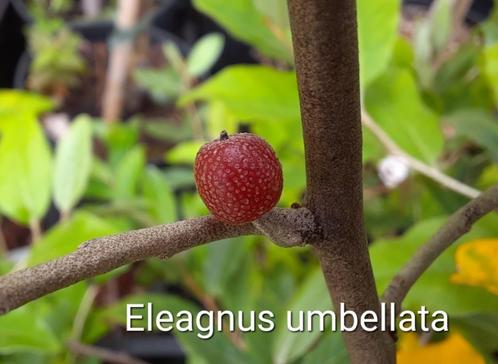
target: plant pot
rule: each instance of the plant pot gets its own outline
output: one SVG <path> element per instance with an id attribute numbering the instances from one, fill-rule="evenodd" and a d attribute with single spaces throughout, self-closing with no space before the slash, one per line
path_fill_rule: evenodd
<path id="1" fill-rule="evenodd" d="M 26 42 L 23 31 L 24 27 L 29 20 L 23 4 L 19 1 L 12 0 L 8 1 L 4 0 L 0 2 L 0 48 L 2 56 L 0 70 L 0 88 L 8 88 L 15 87 L 15 77 L 17 65 L 22 57 L 24 51 L 26 47 Z"/>

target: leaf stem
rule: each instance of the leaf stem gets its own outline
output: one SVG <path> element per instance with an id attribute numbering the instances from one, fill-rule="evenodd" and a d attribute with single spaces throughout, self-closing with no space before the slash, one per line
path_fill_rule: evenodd
<path id="1" fill-rule="evenodd" d="M 42 236 L 42 232 L 41 223 L 39 219 L 34 219 L 30 221 L 31 243 L 31 244 L 35 244 L 41 240 Z"/>

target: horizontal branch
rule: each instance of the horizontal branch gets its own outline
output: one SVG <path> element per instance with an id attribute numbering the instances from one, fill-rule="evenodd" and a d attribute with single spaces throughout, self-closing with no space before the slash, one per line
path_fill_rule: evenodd
<path id="1" fill-rule="evenodd" d="M 464 196 L 471 198 L 477 197 L 480 193 L 480 191 L 461 182 L 443 173 L 438 169 L 428 165 L 410 155 L 400 148 L 389 136 L 372 118 L 369 114 L 364 111 L 362 113 L 362 124 L 369 129 L 389 153 L 400 157 L 414 170 L 435 181 L 445 187 Z"/>
<path id="2" fill-rule="evenodd" d="M 394 302 L 399 307 L 410 289 L 418 279 L 441 254 L 458 239 L 470 230 L 474 223 L 485 215 L 498 207 L 498 185 L 487 190 L 461 208 L 451 216 L 448 220 L 430 240 L 418 250 L 411 259 L 392 280 L 383 295 L 383 301 L 388 302 Z"/>
<path id="3" fill-rule="evenodd" d="M 78 249 L 70 254 L 42 264 L 10 273 L 0 278 L 0 313 L 5 313 L 28 302 L 45 295 L 78 282 L 110 271 L 124 265 L 150 257 L 168 258 L 176 254 L 207 242 L 243 235 L 259 233 L 252 224 L 232 226 L 222 223 L 211 217 L 202 217 L 141 229 L 95 239 L 82 244 Z"/>
<path id="4" fill-rule="evenodd" d="M 121 266 L 151 257 L 168 258 L 176 254 L 205 243 L 243 235 L 260 235 L 264 233 L 258 229 L 255 224 L 229 225 L 221 222 L 210 216 L 206 216 L 157 226 L 94 239 L 84 243 L 75 251 L 67 255 L 45 263 L 10 273 L 0 278 L 0 315 L 35 299 L 83 280 L 108 272 Z M 316 228 L 312 214 L 306 208 L 292 209 L 275 208 L 258 220 L 263 227 L 272 233 L 269 237 L 278 241 L 277 244 L 282 244 L 282 239 L 286 239 L 285 246 L 303 245 L 301 241 L 308 243 Z M 287 223 L 285 232 L 279 227 L 283 222 Z"/>

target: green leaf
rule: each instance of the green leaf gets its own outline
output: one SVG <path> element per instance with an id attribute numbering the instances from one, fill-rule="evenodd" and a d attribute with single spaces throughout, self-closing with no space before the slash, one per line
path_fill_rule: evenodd
<path id="1" fill-rule="evenodd" d="M 290 27 L 288 13 L 287 1 L 283 0 L 275 0 L 271 1 L 261 0 L 253 0 L 256 9 L 275 25 L 279 27 L 281 31 L 286 31 L 286 33 L 289 33 L 289 42 L 291 41 L 290 36 Z"/>
<path id="2" fill-rule="evenodd" d="M 183 332 L 173 329 L 172 332 L 186 351 L 189 358 L 202 358 L 207 363 L 215 363 L 226 364 L 239 363 L 243 364 L 249 362 L 246 354 L 241 352 L 230 342 L 225 334 L 217 332 L 208 340 L 202 340 L 196 336 L 200 332 L 198 327 L 194 323 L 192 332 Z M 150 302 L 156 314 L 162 310 L 169 310 L 175 317 L 179 311 L 188 311 L 195 317 L 200 310 L 196 305 L 184 299 L 172 295 L 160 294 L 149 294 L 145 295 L 137 295 L 129 296 L 116 303 L 102 311 L 100 315 L 100 319 L 110 322 L 114 321 L 126 326 L 126 305 L 130 303 L 137 303 L 146 304 Z M 132 323 L 137 327 L 143 327 L 147 324 L 144 319 L 140 324 L 137 320 Z M 137 310 L 132 313 L 145 315 L 145 309 Z"/>
<path id="3" fill-rule="evenodd" d="M 172 67 L 173 70 L 179 74 L 182 69 L 183 69 L 185 65 L 185 61 L 181 51 L 177 45 L 173 42 L 166 42 L 163 47 L 163 53 L 168 62 Z"/>
<path id="4" fill-rule="evenodd" d="M 181 81 L 177 72 L 169 67 L 168 68 L 158 69 L 138 69 L 133 73 L 133 77 L 137 84 L 148 91 L 156 102 L 161 103 L 165 103 L 170 100 L 176 98 L 179 94 L 181 90 Z"/>
<path id="5" fill-rule="evenodd" d="M 65 255 L 77 249 L 80 244 L 86 241 L 94 238 L 112 234 L 119 232 L 118 229 L 101 218 L 86 212 L 77 211 L 70 219 L 57 225 L 46 233 L 40 242 L 32 248 L 28 263 L 29 265 L 33 265 L 48 261 L 57 257 Z"/>
<path id="6" fill-rule="evenodd" d="M 108 161 L 111 166 L 115 167 L 130 150 L 135 147 L 139 139 L 139 124 L 137 119 L 124 123 L 114 123 L 110 124 L 102 122 L 98 122 L 94 123 L 95 133 L 104 142 L 108 152 Z"/>
<path id="7" fill-rule="evenodd" d="M 242 120 L 268 120 L 272 121 L 283 120 L 299 120 L 299 107 L 296 76 L 293 72 L 280 71 L 264 66 L 232 66 L 226 68 L 195 89 L 183 96 L 180 100 L 181 105 L 200 100 L 207 101 L 220 101 L 238 118 Z"/>
<path id="8" fill-rule="evenodd" d="M 495 43 L 484 48 L 482 55 L 483 61 L 481 67 L 488 79 L 493 91 L 495 102 L 495 104 L 498 104 L 498 43 Z"/>
<path id="9" fill-rule="evenodd" d="M 60 211 L 68 211 L 72 210 L 83 194 L 87 185 L 91 170 L 92 156 L 92 127 L 90 118 L 83 114 L 75 119 L 69 131 L 58 144 L 55 157 L 54 176 L 54 186 L 53 191 L 55 204 Z"/>
<path id="10" fill-rule="evenodd" d="M 375 1 L 367 0 L 360 0 L 357 2 L 358 22 L 358 35 L 360 63 L 360 77 L 363 88 L 366 88 L 370 82 L 383 72 L 388 64 L 397 36 L 397 29 L 399 20 L 400 6 L 400 2 L 391 0 L 379 0 Z"/>
<path id="11" fill-rule="evenodd" d="M 193 173 L 192 168 L 172 167 L 165 170 L 164 173 L 169 184 L 173 190 L 183 189 L 187 188 L 191 188 L 195 186 Z"/>
<path id="12" fill-rule="evenodd" d="M 381 158 L 381 157 L 385 155 L 385 151 L 382 145 L 369 129 L 364 128 L 362 132 L 363 143 L 362 146 L 363 150 L 362 157 L 364 162 L 371 160 L 377 160 Z"/>
<path id="13" fill-rule="evenodd" d="M 422 86 L 426 88 L 431 87 L 433 75 L 433 70 L 431 66 L 431 60 L 433 52 L 431 41 L 431 31 L 430 22 L 426 19 L 415 25 L 414 32 L 413 42 L 415 57 L 414 66 L 418 74 L 418 77 Z"/>
<path id="14" fill-rule="evenodd" d="M 82 281 L 60 290 L 51 293 L 39 299 L 29 303 L 26 307 L 36 310 L 37 314 L 42 317 L 51 330 L 61 343 L 65 342 L 69 336 L 73 328 L 74 320 L 88 286 L 87 282 Z"/>
<path id="15" fill-rule="evenodd" d="M 193 2 L 195 7 L 215 20 L 237 38 L 250 44 L 266 55 L 272 57 L 291 61 L 292 55 L 288 47 L 277 39 L 274 34 L 266 25 L 264 16 L 257 10 L 253 0 L 233 0 L 229 1 L 219 0 L 194 0 Z"/>
<path id="16" fill-rule="evenodd" d="M 243 254 L 247 251 L 241 239 L 226 239 L 206 246 L 207 254 L 203 262 L 203 270 L 202 279 L 207 292 L 216 297 L 222 297 L 226 291 L 225 289 L 233 277 L 233 274 L 238 272 Z"/>
<path id="17" fill-rule="evenodd" d="M 14 263 L 7 259 L 1 256 L 0 257 L 0 276 L 5 274 L 7 273 L 13 268 L 14 264 Z"/>
<path id="18" fill-rule="evenodd" d="M 119 162 L 116 168 L 113 194 L 114 200 L 127 200 L 132 198 L 136 195 L 138 184 L 143 172 L 145 165 L 145 152 L 142 146 L 136 146 L 126 153 Z"/>
<path id="19" fill-rule="evenodd" d="M 435 54 L 437 54 L 443 50 L 446 46 L 450 36 L 452 24 L 452 20 L 453 2 L 449 0 L 437 0 L 431 10 L 430 20 L 431 32 L 431 38 L 434 49 Z"/>
<path id="20" fill-rule="evenodd" d="M 176 211 L 176 202 L 171 187 L 168 183 L 163 173 L 155 167 L 148 167 L 145 172 L 143 184 L 143 195 L 149 208 L 149 213 L 160 223 L 169 223 L 175 221 L 177 216 Z"/>
<path id="21" fill-rule="evenodd" d="M 175 164 L 189 164 L 193 165 L 197 154 L 200 148 L 204 143 L 203 141 L 192 140 L 192 141 L 181 142 L 171 149 L 166 152 L 165 159 L 168 162 Z"/>
<path id="22" fill-rule="evenodd" d="M 48 98 L 35 93 L 25 91 L 13 90 L 0 90 L 0 119 L 14 115 L 18 115 L 21 113 L 26 115 L 35 116 L 44 112 L 50 111 L 54 107 L 54 103 Z"/>
<path id="23" fill-rule="evenodd" d="M 456 270 L 453 256 L 456 248 L 462 242 L 496 233 L 496 226 L 498 218 L 494 215 L 482 219 L 474 226 L 473 230 L 444 252 L 420 278 L 412 288 L 403 303 L 406 309 L 417 309 L 424 304 L 430 311 L 443 310 L 451 317 L 463 316 L 479 312 L 496 312 L 498 307 L 498 296 L 491 294 L 483 288 L 455 284 L 450 282 L 450 277 Z M 377 241 L 370 247 L 370 254 L 379 293 L 383 291 L 392 278 L 423 244 L 433 235 L 446 219 L 442 218 L 435 218 L 419 222 L 400 238 Z"/>
<path id="24" fill-rule="evenodd" d="M 437 117 L 423 102 L 420 95 L 413 77 L 409 71 L 397 68 L 393 68 L 374 81 L 367 90 L 365 100 L 366 107 L 372 116 L 387 133 L 390 137 L 396 141 L 400 147 L 410 154 L 427 162 L 434 162 L 441 152 L 443 145 L 443 138 Z"/>
<path id="25" fill-rule="evenodd" d="M 24 307 L 22 307 L 7 314 L 0 317 L 0 325 L 1 329 L 0 342 L 0 353 L 5 354 L 9 354 L 17 352 L 36 351 L 40 352 L 53 353 L 59 351 L 61 346 L 54 335 L 44 321 L 44 318 L 39 313 Z"/>
<path id="26" fill-rule="evenodd" d="M 224 39 L 222 35 L 218 33 L 210 33 L 199 39 L 194 45 L 187 58 L 187 70 L 190 75 L 194 77 L 198 77 L 203 75 L 215 64 L 222 52 L 224 45 Z"/>
<path id="27" fill-rule="evenodd" d="M 304 356 L 303 364 L 313 364 L 317 363 L 324 364 L 349 364 L 349 359 L 343 339 L 340 332 L 327 332 L 322 335 L 317 346 Z"/>
<path id="28" fill-rule="evenodd" d="M 168 120 L 143 120 L 141 124 L 145 133 L 150 137 L 164 141 L 177 143 L 178 142 L 184 141 L 192 138 L 192 133 L 191 128 L 185 121 L 180 125 L 176 125 Z"/>
<path id="29" fill-rule="evenodd" d="M 282 364 L 290 362 L 298 358 L 308 351 L 321 335 L 320 330 L 314 330 L 310 332 L 292 332 L 287 329 L 286 318 L 277 326 L 276 339 L 273 351 L 273 362 L 276 364 Z M 292 311 L 295 316 L 300 311 L 320 311 L 331 310 L 332 306 L 324 280 L 321 271 L 317 269 L 307 278 L 291 301 L 288 311 Z"/>
<path id="30" fill-rule="evenodd" d="M 17 113 L 6 113 L 0 119 L 0 174 L 2 178 L 0 185 L 0 209 L 4 214 L 20 223 L 26 224 L 32 220 L 42 219 L 49 206 L 52 178 L 52 155 L 45 136 L 34 115 L 26 111 Z"/>
<path id="31" fill-rule="evenodd" d="M 482 110 L 463 110 L 450 115 L 445 119 L 455 128 L 458 135 L 469 139 L 488 150 L 494 160 L 498 163 L 498 119 L 493 116 L 493 115 Z"/>
<path id="32" fill-rule="evenodd" d="M 493 355 L 498 349 L 498 314 L 477 314 L 465 317 L 457 318 L 451 322 L 452 327 L 456 327 L 472 345 L 478 349 L 486 358 L 488 363 L 494 363 Z"/>
<path id="33" fill-rule="evenodd" d="M 429 95 L 433 99 L 427 99 L 434 104 L 434 107 L 446 114 L 458 111 L 462 109 L 479 109 L 492 110 L 494 102 L 493 90 L 484 72 L 477 69 L 476 65 L 479 65 L 479 61 L 483 53 L 482 46 L 477 43 L 469 42 L 460 46 L 454 55 L 439 66 L 430 84 L 425 84 L 429 86 Z M 428 72 L 432 74 L 433 70 L 430 64 L 421 64 L 418 70 L 420 76 L 423 72 Z"/>
<path id="34" fill-rule="evenodd" d="M 42 352 L 33 351 L 33 352 L 24 351 L 20 352 L 16 352 L 5 357 L 5 358 L 0 356 L 0 364 L 49 364 L 52 359 L 52 355 Z"/>
<path id="35" fill-rule="evenodd" d="M 496 184 L 496 181 L 498 181 L 498 164 L 493 164 L 488 166 L 482 170 L 482 174 L 480 175 L 478 180 L 476 183 L 476 187 L 483 190 L 487 189 L 491 187 Z"/>

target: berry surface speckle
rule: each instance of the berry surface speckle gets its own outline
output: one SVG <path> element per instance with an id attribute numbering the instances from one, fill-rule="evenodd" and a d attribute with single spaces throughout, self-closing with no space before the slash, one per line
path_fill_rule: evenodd
<path id="1" fill-rule="evenodd" d="M 194 172 L 197 189 L 202 199 L 212 214 L 218 219 L 230 224 L 240 224 L 254 221 L 273 208 L 279 200 L 282 191 L 283 181 L 281 166 L 271 146 L 263 139 L 251 133 L 241 133 L 228 136 L 225 132 L 219 138 L 202 146 L 196 157 Z"/>

